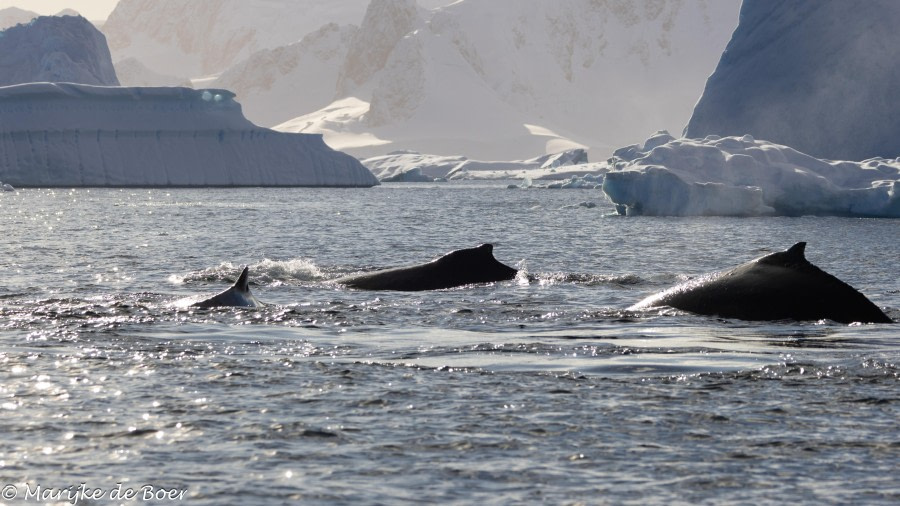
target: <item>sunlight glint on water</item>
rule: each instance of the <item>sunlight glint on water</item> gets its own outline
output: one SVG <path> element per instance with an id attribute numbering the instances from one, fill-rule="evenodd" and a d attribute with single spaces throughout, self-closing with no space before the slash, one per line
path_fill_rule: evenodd
<path id="1" fill-rule="evenodd" d="M 891 325 L 845 326 L 828 322 L 754 323 L 687 315 L 676 311 L 633 313 L 624 308 L 689 276 L 729 267 L 804 239 L 809 260 L 858 288 L 896 320 L 900 317 L 900 284 L 896 260 L 900 239 L 895 221 L 830 218 L 700 219 L 614 217 L 599 191 L 506 190 L 504 185 L 454 184 L 450 185 L 385 185 L 375 189 L 109 190 L 31 190 L 0 194 L 6 267 L 0 291 L 0 399 L 5 440 L 0 450 L 0 483 L 60 488 L 81 483 L 110 490 L 118 484 L 185 490 L 190 503 L 314 504 L 576 502 L 770 502 L 776 497 L 807 503 L 892 503 L 900 499 L 895 480 L 900 333 Z M 529 277 L 491 285 L 424 293 L 358 292 L 327 283 L 338 276 L 421 261 L 489 241 L 500 262 L 526 267 Z M 242 265 L 250 265 L 253 292 L 266 308 L 201 310 L 177 306 L 177 300 L 219 292 L 232 283 Z M 567 207 L 589 200 L 598 207 Z"/>

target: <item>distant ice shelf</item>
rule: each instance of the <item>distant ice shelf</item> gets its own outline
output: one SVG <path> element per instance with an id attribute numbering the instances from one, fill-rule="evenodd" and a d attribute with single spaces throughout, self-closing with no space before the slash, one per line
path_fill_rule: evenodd
<path id="1" fill-rule="evenodd" d="M 107 87 L 60 83 L 31 83 L 0 88 L 0 180 L 17 187 L 126 186 L 341 186 L 364 187 L 378 185 L 378 180 L 357 159 L 328 147 L 319 135 L 284 133 L 258 127 L 244 117 L 233 93 L 225 90 L 198 90 L 176 87 Z"/>

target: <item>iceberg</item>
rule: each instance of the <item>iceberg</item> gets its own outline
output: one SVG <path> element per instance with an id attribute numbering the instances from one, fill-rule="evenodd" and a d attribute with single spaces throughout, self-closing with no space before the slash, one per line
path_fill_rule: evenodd
<path id="1" fill-rule="evenodd" d="M 233 93 L 219 89 L 112 87 L 43 82 L 0 87 L 0 180 L 17 187 L 130 186 L 347 186 L 366 187 L 379 184 L 377 180 L 357 159 L 327 147 L 320 135 L 282 133 L 258 127 L 244 117 Z"/>
<path id="2" fill-rule="evenodd" d="M 501 161 L 482 161 L 469 159 L 464 156 L 447 156 L 423 154 L 413 151 L 397 151 L 384 155 L 363 159 L 362 163 L 367 167 L 382 181 L 429 181 L 442 178 L 453 180 L 484 180 L 513 179 L 526 177 L 557 180 L 585 174 L 592 174 L 596 172 L 597 167 L 587 163 L 587 152 L 581 147 L 525 160 Z"/>
<path id="3" fill-rule="evenodd" d="M 393 151 L 385 155 L 373 157 L 362 160 L 362 164 L 371 170 L 379 180 L 384 182 L 399 181 L 409 182 L 416 179 L 423 181 L 425 177 L 430 179 L 443 178 L 456 167 L 467 159 L 463 156 L 447 156 L 423 154 L 413 151 L 401 151 Z"/>
<path id="4" fill-rule="evenodd" d="M 684 132 L 685 137 L 700 138 L 710 135 L 730 136 L 747 134 L 791 147 L 815 157 L 837 160 L 861 160 L 873 157 L 894 157 L 900 155 L 900 86 L 900 70 L 894 62 L 900 39 L 900 3 L 895 0 L 848 1 L 800 0 L 777 2 L 766 0 L 745 0 L 740 10 L 740 21 L 714 72 L 709 78 Z"/>
<path id="5" fill-rule="evenodd" d="M 381 182 L 433 182 L 437 179 L 444 181 L 447 181 L 442 178 L 435 178 L 426 175 L 422 173 L 420 168 L 414 168 L 386 178 L 380 179 Z"/>
<path id="6" fill-rule="evenodd" d="M 872 217 L 900 217 L 900 159 L 874 158 L 859 162 L 818 159 L 789 147 L 755 139 L 750 135 L 727 137 L 709 136 L 702 139 L 676 139 L 664 132 L 658 132 L 643 144 L 621 148 L 608 160 L 609 170 L 601 187 L 620 215 L 703 216 L 822 215 Z"/>
<path id="7" fill-rule="evenodd" d="M 0 32 L 0 86 L 42 81 L 83 83 L 92 85 L 115 86 L 119 85 L 104 35 L 85 19 L 79 16 L 39 16 L 29 23 L 16 25 Z"/>

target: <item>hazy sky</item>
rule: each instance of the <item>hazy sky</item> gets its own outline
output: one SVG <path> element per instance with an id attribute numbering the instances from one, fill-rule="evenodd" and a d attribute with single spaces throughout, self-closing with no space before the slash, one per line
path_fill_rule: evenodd
<path id="1" fill-rule="evenodd" d="M 45 15 L 55 14 L 64 9 L 69 8 L 76 10 L 89 20 L 105 20 L 118 2 L 118 0 L 0 0 L 0 9 L 11 7 L 15 7 Z"/>

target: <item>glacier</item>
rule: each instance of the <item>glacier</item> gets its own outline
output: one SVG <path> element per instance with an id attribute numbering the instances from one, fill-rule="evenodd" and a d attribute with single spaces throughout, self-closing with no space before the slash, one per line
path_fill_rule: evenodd
<path id="1" fill-rule="evenodd" d="M 111 87 L 42 82 L 0 87 L 0 181 L 17 187 L 138 186 L 341 186 L 369 187 L 379 184 L 374 175 L 354 158 L 327 146 L 320 135 L 282 133 L 258 127 L 244 117 L 233 93 L 218 89 Z"/>
<path id="2" fill-rule="evenodd" d="M 900 217 L 900 159 L 874 158 L 862 161 L 832 161 L 816 158 L 786 146 L 756 139 L 749 135 L 724 137 L 713 135 L 700 139 L 674 138 L 666 132 L 658 132 L 641 145 L 622 147 L 609 159 L 602 189 L 621 215 L 683 216 L 786 216 L 819 215 L 867 217 Z"/>
<path id="3" fill-rule="evenodd" d="M 900 43 L 900 2 L 894 0 L 845 1 L 799 0 L 776 2 L 765 0 L 745 0 L 741 7 L 739 23 L 714 72 L 709 78 L 684 132 L 685 137 L 700 138 L 710 135 L 730 136 L 747 134 L 791 147 L 816 157 L 837 160 L 862 160 L 872 157 L 892 157 L 900 155 L 900 73 L 896 60 L 896 49 Z"/>

